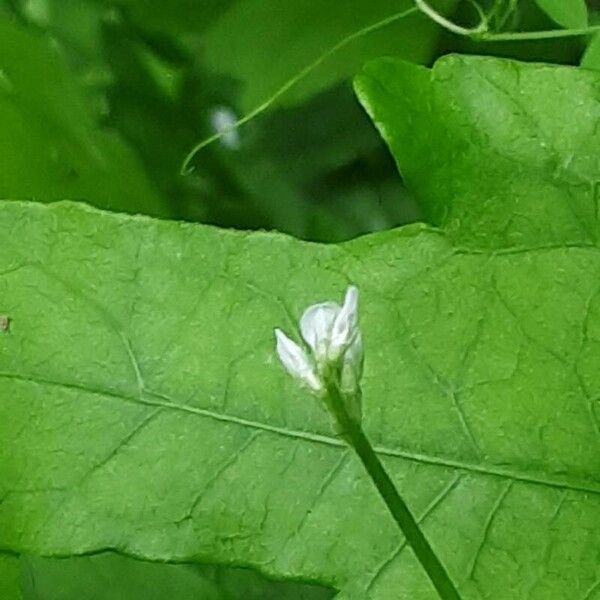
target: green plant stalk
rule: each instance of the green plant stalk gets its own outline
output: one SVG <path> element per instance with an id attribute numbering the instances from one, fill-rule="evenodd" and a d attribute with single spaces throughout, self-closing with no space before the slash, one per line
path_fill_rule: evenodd
<path id="1" fill-rule="evenodd" d="M 468 28 L 460 26 L 446 18 L 436 10 L 430 6 L 426 0 L 414 0 L 417 8 L 429 18 L 448 31 L 457 35 L 469 37 L 475 41 L 481 42 L 526 41 L 583 36 L 595 33 L 600 30 L 600 25 L 595 25 L 582 28 L 549 30 L 545 31 L 495 33 L 488 30 L 488 19 L 475 0 L 469 0 L 480 15 L 480 22 L 476 27 Z"/>
<path id="2" fill-rule="evenodd" d="M 400 495 L 383 465 L 365 434 L 359 421 L 354 420 L 347 409 L 344 395 L 335 382 L 334 378 L 327 378 L 325 403 L 333 416 L 339 428 L 341 436 L 356 453 L 375 485 L 390 512 L 427 574 L 440 597 L 444 600 L 462 600 L 445 568 L 436 555 L 410 510 Z"/>
<path id="3" fill-rule="evenodd" d="M 543 31 L 521 32 L 489 33 L 491 32 L 475 33 L 469 34 L 475 41 L 486 42 L 513 41 L 526 41 L 563 38 L 568 37 L 578 37 L 592 34 L 600 31 L 600 25 L 595 25 L 584 28 L 576 29 L 560 29 Z"/>

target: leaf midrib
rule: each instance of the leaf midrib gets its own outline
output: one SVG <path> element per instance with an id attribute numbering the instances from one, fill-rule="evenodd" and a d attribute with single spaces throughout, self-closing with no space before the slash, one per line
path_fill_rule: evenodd
<path id="1" fill-rule="evenodd" d="M 95 389 L 78 384 L 50 380 L 7 372 L 0 372 L 0 378 L 49 387 L 56 387 L 101 396 L 115 400 L 145 405 L 150 407 L 174 410 L 268 432 L 277 435 L 342 448 L 346 447 L 345 442 L 330 436 L 301 430 L 290 429 L 198 407 L 178 403 L 166 395 L 146 389 L 142 390 L 139 396 L 129 396 L 105 390 Z M 438 457 L 380 446 L 375 446 L 376 453 L 381 456 L 408 460 L 414 462 L 456 469 L 504 479 L 511 479 L 525 483 L 600 495 L 600 484 L 596 486 L 592 481 L 574 481 L 562 480 L 535 474 L 530 474 L 488 465 L 483 466 L 463 461 Z"/>

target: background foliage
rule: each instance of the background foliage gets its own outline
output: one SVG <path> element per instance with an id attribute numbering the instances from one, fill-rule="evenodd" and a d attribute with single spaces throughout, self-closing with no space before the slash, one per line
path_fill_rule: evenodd
<path id="1" fill-rule="evenodd" d="M 382 143 L 353 96 L 350 81 L 368 59 L 390 54 L 430 65 L 441 54 L 458 51 L 576 64 L 585 48 L 582 38 L 517 43 L 479 44 L 446 33 L 422 15 L 413 15 L 350 43 L 283 96 L 275 108 L 239 130 L 239 148 L 212 144 L 196 157 L 193 175 L 184 178 L 178 173 L 184 156 L 197 141 L 213 132 L 211 115 L 222 106 L 240 116 L 273 94 L 284 82 L 348 34 L 412 4 L 381 0 L 343 5 L 296 1 L 286 3 L 245 0 L 234 2 L 195 2 L 184 0 L 157 3 L 147 0 L 3 0 L 0 42 L 1 95 L 0 134 L 5 162 L 0 173 L 0 191 L 3 197 L 41 200 L 80 199 L 102 208 L 245 228 L 274 228 L 309 240 L 334 241 L 416 220 L 421 211 L 402 184 Z M 556 27 L 549 16 L 532 2 L 522 2 L 512 14 L 510 24 L 515 29 L 532 30 Z M 457 6 L 457 20 L 473 20 L 468 3 L 438 2 L 447 13 Z M 552 15 L 552 1 L 540 4 Z M 555 20 L 564 21 L 560 7 Z"/>

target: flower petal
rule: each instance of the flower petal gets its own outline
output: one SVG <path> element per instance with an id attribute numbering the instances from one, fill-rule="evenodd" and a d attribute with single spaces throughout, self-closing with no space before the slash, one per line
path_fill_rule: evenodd
<path id="1" fill-rule="evenodd" d="M 301 377 L 310 365 L 309 359 L 303 349 L 279 329 L 275 329 L 276 341 L 277 341 L 276 350 L 283 365 L 290 374 L 295 377 Z"/>
<path id="2" fill-rule="evenodd" d="M 326 354 L 333 324 L 337 316 L 341 309 L 339 305 L 333 302 L 325 302 L 310 306 L 304 312 L 300 320 L 300 329 L 302 336 L 306 342 L 311 348 L 317 360 L 321 360 Z"/>
<path id="3" fill-rule="evenodd" d="M 341 375 L 341 386 L 344 391 L 348 393 L 354 393 L 358 390 L 363 371 L 364 355 L 362 337 L 359 331 L 344 354 Z"/>
<path id="4" fill-rule="evenodd" d="M 317 376 L 313 365 L 303 349 L 279 329 L 275 329 L 276 342 L 276 349 L 281 362 L 288 373 L 306 385 L 314 392 L 320 392 L 322 388 L 321 382 Z"/>
<path id="5" fill-rule="evenodd" d="M 359 333 L 358 326 L 358 289 L 354 286 L 350 286 L 347 290 L 342 308 L 337 315 L 333 324 L 331 331 L 330 354 L 332 359 L 337 358 L 353 341 Z"/>
<path id="6" fill-rule="evenodd" d="M 344 354 L 344 364 L 351 364 L 359 376 L 362 376 L 364 360 L 364 350 L 362 336 L 359 331 L 353 341 Z"/>

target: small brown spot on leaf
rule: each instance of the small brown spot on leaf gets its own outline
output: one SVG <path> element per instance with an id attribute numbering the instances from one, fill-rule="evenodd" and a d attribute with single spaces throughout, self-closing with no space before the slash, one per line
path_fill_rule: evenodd
<path id="1" fill-rule="evenodd" d="M 10 325 L 10 317 L 6 315 L 0 315 L 0 333 L 6 333 L 9 331 Z"/>

